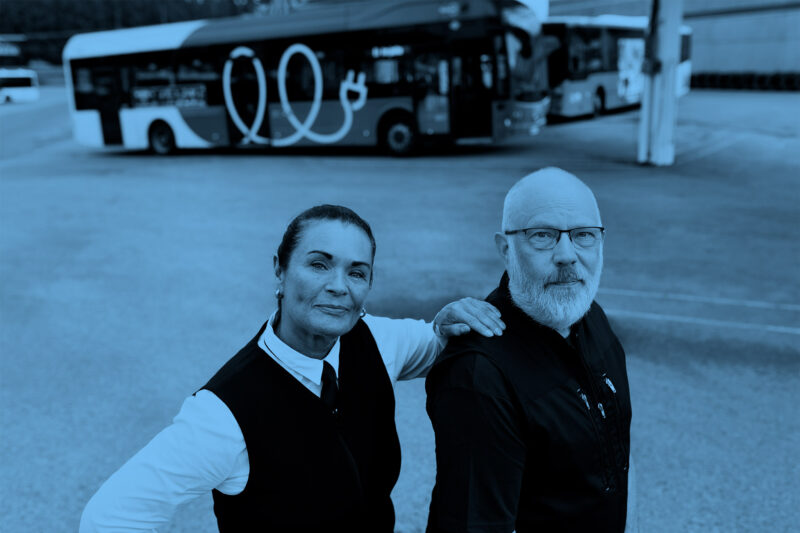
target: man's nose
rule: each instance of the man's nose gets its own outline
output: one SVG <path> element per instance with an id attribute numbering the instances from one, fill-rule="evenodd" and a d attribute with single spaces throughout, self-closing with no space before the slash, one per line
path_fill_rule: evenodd
<path id="1" fill-rule="evenodd" d="M 561 233 L 557 242 L 553 250 L 553 260 L 558 265 L 570 265 L 577 262 L 577 254 L 573 243 L 567 233 Z"/>

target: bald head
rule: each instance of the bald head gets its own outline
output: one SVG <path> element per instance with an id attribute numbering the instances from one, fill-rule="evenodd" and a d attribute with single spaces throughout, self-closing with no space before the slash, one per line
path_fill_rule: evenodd
<path id="1" fill-rule="evenodd" d="M 519 180 L 508 192 L 504 202 L 502 226 L 503 231 L 534 227 L 552 227 L 562 229 L 591 226 L 601 226 L 600 214 L 594 195 L 587 185 L 571 173 L 555 167 L 548 167 L 532 173 Z"/>

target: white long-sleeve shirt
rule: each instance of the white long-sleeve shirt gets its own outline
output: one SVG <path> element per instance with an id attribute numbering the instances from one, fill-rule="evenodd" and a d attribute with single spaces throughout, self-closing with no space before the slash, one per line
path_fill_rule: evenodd
<path id="1" fill-rule="evenodd" d="M 80 525 L 80 533 L 154 531 L 169 522 L 177 507 L 214 489 L 229 495 L 238 494 L 245 488 L 249 474 L 249 461 L 243 435 L 233 414 L 219 398 L 208 390 L 202 390 L 185 400 L 173 423 L 159 433 L 105 482 L 91 499 L 84 510 Z M 404 319 L 400 320 L 366 315 L 363 319 L 372 333 L 393 385 L 398 381 L 425 376 L 447 340 L 436 335 L 431 324 L 420 320 Z M 273 315 L 259 340 L 259 346 L 271 357 L 314 394 L 320 396 L 323 361 L 301 355 L 277 338 L 273 329 Z M 331 364 L 338 375 L 339 345 L 338 339 L 324 360 Z"/>

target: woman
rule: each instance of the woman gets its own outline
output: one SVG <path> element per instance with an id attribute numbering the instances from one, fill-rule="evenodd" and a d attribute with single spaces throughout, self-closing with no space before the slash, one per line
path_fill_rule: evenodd
<path id="1" fill-rule="evenodd" d="M 504 327 L 497 309 L 484 302 L 468 298 L 448 305 L 437 314 L 433 326 L 418 320 L 395 320 L 367 315 L 363 306 L 372 284 L 375 242 L 369 225 L 349 208 L 324 204 L 303 212 L 289 224 L 274 259 L 278 308 L 252 340 L 199 391 L 187 399 L 172 423 L 110 478 L 90 500 L 82 516 L 81 531 L 152 530 L 168 522 L 177 506 L 212 489 L 219 531 L 393 531 L 394 512 L 390 494 L 400 472 L 400 449 L 394 421 L 394 382 L 424 376 L 445 343 L 441 336 L 458 335 L 473 329 L 485 335 L 501 334 Z"/>

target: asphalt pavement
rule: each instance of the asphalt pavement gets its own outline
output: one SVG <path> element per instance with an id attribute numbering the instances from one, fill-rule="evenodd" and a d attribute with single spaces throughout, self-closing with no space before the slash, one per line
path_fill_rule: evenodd
<path id="1" fill-rule="evenodd" d="M 658 168 L 635 165 L 638 110 L 548 126 L 535 138 L 499 146 L 469 146 L 397 159 L 366 150 L 222 151 L 184 153 L 170 157 L 89 149 L 73 143 L 63 89 L 45 87 L 39 103 L 0 106 L 0 511 L 4 532 L 75 531 L 83 506 L 102 481 L 170 421 L 186 398 L 253 335 L 273 307 L 272 256 L 288 220 L 305 208 L 324 201 L 349 205 L 372 224 L 377 241 L 376 280 L 367 305 L 371 314 L 431 318 L 443 304 L 461 296 L 485 296 L 498 281 L 503 268 L 492 244 L 506 191 L 520 176 L 550 164 L 575 172 L 595 190 L 606 228 L 605 267 L 599 297 L 627 351 L 634 412 L 632 438 L 637 474 L 641 532 L 795 532 L 800 503 L 800 419 L 796 408 L 800 382 L 800 240 L 797 236 L 800 199 L 800 94 L 694 90 L 680 101 L 675 166 Z M 424 383 L 418 379 L 397 385 L 397 419 L 403 450 L 403 472 L 394 493 L 398 532 L 423 531 L 434 474 L 433 437 L 424 409 Z M 215 532 L 210 495 L 181 509 L 166 532 Z"/>

